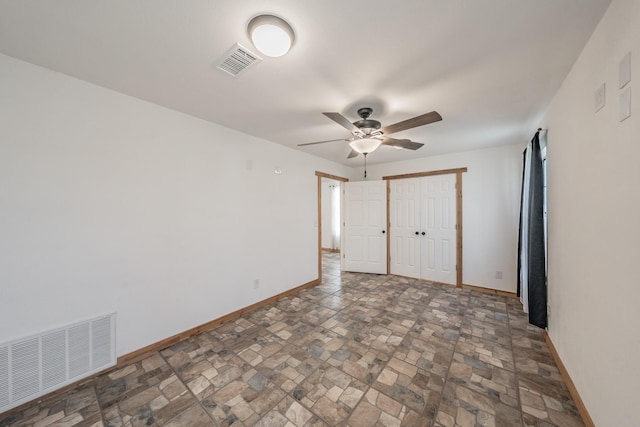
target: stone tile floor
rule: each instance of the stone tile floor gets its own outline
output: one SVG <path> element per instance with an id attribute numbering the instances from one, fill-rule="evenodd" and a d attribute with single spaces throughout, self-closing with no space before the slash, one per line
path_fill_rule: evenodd
<path id="1" fill-rule="evenodd" d="M 323 283 L 150 355 L 145 359 L 88 381 L 72 390 L 12 413 L 0 415 L 0 427 L 9 426 L 266 426 L 440 426 L 583 426 L 582 421 L 547 347 L 540 329 L 530 326 L 516 299 L 393 276 L 340 273 L 338 254 L 325 254 Z"/>

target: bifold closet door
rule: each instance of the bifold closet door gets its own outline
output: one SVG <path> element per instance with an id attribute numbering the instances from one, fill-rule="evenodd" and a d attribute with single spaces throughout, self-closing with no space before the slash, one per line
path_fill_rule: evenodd
<path id="1" fill-rule="evenodd" d="M 387 274 L 387 268 L 386 181 L 363 181 L 361 182 L 344 182 L 344 225 L 343 229 L 344 241 L 342 252 L 344 259 L 343 267 L 345 271 L 381 274 Z"/>

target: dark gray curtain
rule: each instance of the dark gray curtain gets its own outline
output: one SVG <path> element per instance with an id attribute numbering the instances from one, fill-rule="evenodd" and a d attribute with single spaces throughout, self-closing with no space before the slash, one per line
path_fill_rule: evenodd
<path id="1" fill-rule="evenodd" d="M 545 265 L 545 248 L 543 207 L 544 189 L 543 167 L 539 137 L 539 132 L 537 132 L 527 150 L 531 150 L 529 160 L 528 168 L 525 168 L 528 175 L 528 191 L 523 187 L 523 196 L 521 200 L 521 212 L 519 250 L 526 251 L 526 276 L 527 282 L 529 323 L 545 329 L 547 325 L 547 287 Z M 520 279 L 523 266 L 519 264 L 521 259 L 519 255 L 518 276 L 518 294 L 522 292 Z M 523 216 L 522 205 L 529 209 Z M 526 239 L 522 239 L 522 235 L 526 235 Z M 524 203 L 526 196 L 528 203 Z M 523 178 L 523 184 L 527 181 Z"/>

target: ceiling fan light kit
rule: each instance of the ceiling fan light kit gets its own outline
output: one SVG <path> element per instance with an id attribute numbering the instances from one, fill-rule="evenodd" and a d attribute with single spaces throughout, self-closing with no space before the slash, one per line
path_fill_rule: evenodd
<path id="1" fill-rule="evenodd" d="M 289 51 L 295 40 L 295 36 L 292 27 L 283 19 L 273 15 L 266 14 L 264 15 L 259 15 L 251 19 L 248 25 L 248 34 L 254 45 L 262 54 L 271 57 L 279 57 L 284 55 Z"/>
<path id="2" fill-rule="evenodd" d="M 366 137 L 364 138 L 356 139 L 350 142 L 349 144 L 351 148 L 361 154 L 368 154 L 374 151 L 381 145 L 382 141 L 381 139 L 373 137 Z"/>

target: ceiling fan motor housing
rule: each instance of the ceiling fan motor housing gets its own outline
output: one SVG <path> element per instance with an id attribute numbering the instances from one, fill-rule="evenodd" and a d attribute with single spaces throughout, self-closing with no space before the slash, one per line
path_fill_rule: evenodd
<path id="1" fill-rule="evenodd" d="M 381 125 L 379 121 L 367 118 L 371 115 L 373 109 L 366 107 L 357 110 L 357 114 L 363 119 L 352 123 L 360 129 L 367 129 L 376 130 L 380 129 Z"/>

